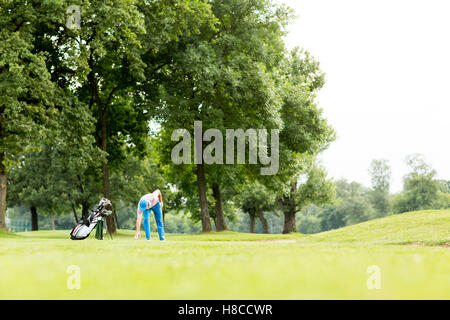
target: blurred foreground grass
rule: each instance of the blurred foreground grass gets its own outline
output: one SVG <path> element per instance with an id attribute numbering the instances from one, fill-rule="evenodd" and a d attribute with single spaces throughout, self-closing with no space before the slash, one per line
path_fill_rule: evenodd
<path id="1" fill-rule="evenodd" d="M 2 273 L 0 280 L 0 299 L 450 299 L 450 211 L 425 211 L 393 216 L 311 236 L 297 234 L 277 235 L 244 234 L 231 232 L 189 235 L 167 235 L 167 242 L 159 242 L 156 234 L 152 234 L 152 241 L 134 240 L 132 231 L 122 231 L 112 240 L 97 241 L 93 236 L 83 241 L 71 241 L 68 237 L 68 231 L 44 231 L 24 233 L 13 235 L 0 233 L 0 266 Z M 377 265 L 381 271 L 381 289 L 369 290 L 366 284 L 368 278 L 367 267 Z M 81 273 L 81 289 L 72 291 L 66 286 L 71 274 L 66 272 L 71 265 L 79 266 Z"/>

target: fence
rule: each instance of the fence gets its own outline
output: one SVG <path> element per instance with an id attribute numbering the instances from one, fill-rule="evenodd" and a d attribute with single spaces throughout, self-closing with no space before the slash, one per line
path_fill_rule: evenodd
<path id="1" fill-rule="evenodd" d="M 26 219 L 11 219 L 7 217 L 6 220 L 6 225 L 9 231 L 12 232 L 24 232 L 31 231 L 31 221 Z"/>

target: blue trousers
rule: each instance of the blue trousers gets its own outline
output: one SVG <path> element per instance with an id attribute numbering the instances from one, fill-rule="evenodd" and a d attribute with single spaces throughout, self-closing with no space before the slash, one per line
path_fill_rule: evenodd
<path id="1" fill-rule="evenodd" d="M 162 212 L 158 201 L 152 208 L 144 210 L 143 214 L 144 218 L 144 228 L 147 240 L 150 240 L 150 213 L 152 210 L 154 214 L 160 241 L 161 240 L 165 240 Z"/>

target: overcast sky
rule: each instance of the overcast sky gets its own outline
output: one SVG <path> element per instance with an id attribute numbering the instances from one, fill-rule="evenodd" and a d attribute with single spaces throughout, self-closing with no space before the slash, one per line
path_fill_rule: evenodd
<path id="1" fill-rule="evenodd" d="M 338 179 L 342 177 L 370 186 L 369 166 L 372 159 L 388 159 L 392 167 L 393 177 L 390 191 L 399 192 L 402 188 L 402 177 L 408 170 L 403 160 L 410 153 L 422 153 L 430 164 L 437 170 L 439 178 L 450 179 L 450 1 L 378 0 L 280 0 L 295 9 L 299 17 L 289 29 L 288 47 L 300 46 L 310 51 L 321 63 L 321 68 L 326 74 L 326 84 L 319 94 L 318 102 L 326 117 L 337 132 L 338 138 L 323 155 L 323 163 L 331 176 Z"/>

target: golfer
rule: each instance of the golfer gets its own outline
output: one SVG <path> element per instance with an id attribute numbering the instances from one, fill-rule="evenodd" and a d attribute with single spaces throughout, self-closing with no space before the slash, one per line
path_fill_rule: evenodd
<path id="1" fill-rule="evenodd" d="M 142 219 L 142 216 L 144 216 L 144 228 L 147 240 L 150 240 L 150 211 L 153 211 L 156 221 L 159 238 L 162 242 L 165 240 L 163 220 L 162 214 L 162 210 L 163 204 L 162 195 L 159 189 L 151 193 L 147 194 L 141 197 L 139 202 L 137 211 L 136 232 L 135 239 L 138 239 L 140 236 L 140 227 Z"/>

